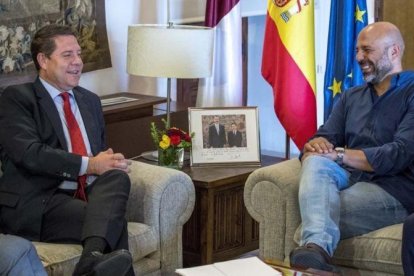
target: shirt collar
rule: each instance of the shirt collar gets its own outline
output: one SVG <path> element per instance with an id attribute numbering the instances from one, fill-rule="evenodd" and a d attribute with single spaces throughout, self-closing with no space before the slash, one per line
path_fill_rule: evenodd
<path id="1" fill-rule="evenodd" d="M 57 89 L 45 80 L 40 77 L 39 78 L 40 80 L 43 85 L 49 94 L 52 98 L 53 99 L 54 99 L 59 96 L 62 92 Z M 71 90 L 69 90 L 64 92 L 67 92 L 73 96 L 74 96 L 73 91 Z"/>
<path id="2" fill-rule="evenodd" d="M 390 89 L 394 88 L 395 86 L 399 86 L 400 84 L 400 78 L 401 80 L 400 76 L 401 72 L 394 74 L 391 79 L 390 85 Z"/>
<path id="3" fill-rule="evenodd" d="M 393 74 L 391 79 L 389 88 L 388 88 L 386 93 L 383 94 L 385 94 L 392 89 L 400 85 L 401 81 L 402 81 L 403 75 L 401 75 L 405 72 L 399 72 L 394 74 Z M 372 93 L 376 94 L 376 91 L 373 84 L 371 83 L 367 83 L 367 85 Z"/>

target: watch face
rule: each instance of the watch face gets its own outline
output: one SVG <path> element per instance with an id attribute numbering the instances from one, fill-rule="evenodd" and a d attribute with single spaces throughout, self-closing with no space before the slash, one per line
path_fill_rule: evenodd
<path id="1" fill-rule="evenodd" d="M 336 159 L 335 162 L 340 165 L 344 164 L 343 163 L 343 158 L 345 150 L 345 149 L 340 147 L 336 147 L 338 148 L 335 148 L 335 150 L 337 153 Z"/>
<path id="2" fill-rule="evenodd" d="M 344 153 L 345 149 L 341 147 L 337 147 L 336 146 L 335 151 L 338 152 Z"/>

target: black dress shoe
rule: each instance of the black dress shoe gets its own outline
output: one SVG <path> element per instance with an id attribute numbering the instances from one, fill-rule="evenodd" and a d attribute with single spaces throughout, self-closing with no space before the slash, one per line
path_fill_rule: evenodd
<path id="1" fill-rule="evenodd" d="M 95 251 L 91 252 L 88 256 L 84 257 L 76 266 L 74 271 L 73 276 L 111 276 L 115 275 L 120 276 L 124 276 L 128 272 L 131 267 L 132 263 L 132 258 L 130 252 L 126 250 L 122 249 L 121 250 L 117 250 L 107 254 L 103 254 L 99 252 Z"/>
<path id="2" fill-rule="evenodd" d="M 307 269 L 311 268 L 319 270 L 334 272 L 339 272 L 338 268 L 332 264 L 332 259 L 325 250 L 316 244 L 310 243 L 304 246 L 296 247 L 290 254 L 290 266 L 301 269 Z"/>

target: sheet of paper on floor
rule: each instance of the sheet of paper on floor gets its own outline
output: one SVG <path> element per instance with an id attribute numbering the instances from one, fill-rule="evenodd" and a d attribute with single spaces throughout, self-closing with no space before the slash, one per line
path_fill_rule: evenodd
<path id="1" fill-rule="evenodd" d="M 230 261 L 223 262 L 219 262 L 209 265 L 181 269 L 177 269 L 176 272 L 177 273 L 184 276 L 253 276 L 282 276 L 282 274 L 269 266 L 255 256 L 250 258 L 238 259 Z"/>

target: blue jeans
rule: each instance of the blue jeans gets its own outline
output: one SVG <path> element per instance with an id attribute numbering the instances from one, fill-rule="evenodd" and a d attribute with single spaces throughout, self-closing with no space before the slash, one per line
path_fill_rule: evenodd
<path id="1" fill-rule="evenodd" d="M 315 243 L 323 248 L 332 256 L 340 239 L 348 238 L 363 234 L 386 226 L 403 222 L 408 213 L 401 203 L 376 184 L 365 182 L 349 183 L 349 172 L 334 162 L 322 156 L 312 155 L 305 159 L 302 164 L 299 192 L 299 202 L 302 221 L 302 228 L 300 244 Z"/>
<path id="2" fill-rule="evenodd" d="M 29 241 L 19 237 L 11 235 L 0 234 L 0 275 L 21 276 L 48 276 L 42 264 L 32 243 Z"/>

